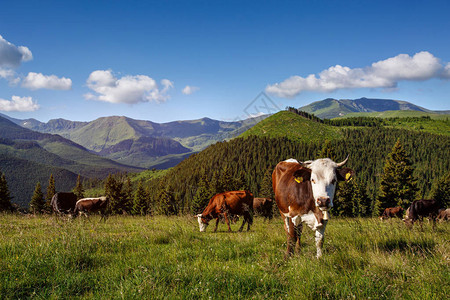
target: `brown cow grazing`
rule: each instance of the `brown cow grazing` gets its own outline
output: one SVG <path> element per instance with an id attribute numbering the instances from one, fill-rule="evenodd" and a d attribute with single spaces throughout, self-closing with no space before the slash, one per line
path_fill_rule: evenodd
<path id="1" fill-rule="evenodd" d="M 446 208 L 448 209 L 443 209 L 439 210 L 439 213 L 437 219 L 440 221 L 446 221 L 450 220 L 450 208 Z"/>
<path id="2" fill-rule="evenodd" d="M 105 197 L 91 198 L 84 198 L 77 201 L 75 207 L 74 215 L 77 216 L 77 215 L 83 213 L 87 218 L 88 214 L 89 213 L 101 212 L 101 218 L 102 219 L 106 220 L 108 203 L 109 203 L 109 199 L 108 198 L 104 196 Z"/>
<path id="3" fill-rule="evenodd" d="M 52 198 L 50 203 L 52 208 L 54 212 L 61 215 L 64 214 L 71 214 L 74 212 L 76 203 L 77 202 L 77 198 L 75 194 L 71 192 L 57 192 Z"/>
<path id="4" fill-rule="evenodd" d="M 258 215 L 262 216 L 266 219 L 267 219 L 271 220 L 273 216 L 273 210 L 272 212 L 273 203 L 272 199 L 268 198 L 254 198 L 253 205 L 253 209 L 256 215 Z"/>
<path id="5" fill-rule="evenodd" d="M 394 207 L 390 208 L 386 208 L 380 218 L 382 220 L 390 218 L 394 218 L 396 217 L 402 219 L 404 210 L 402 207 Z"/>
<path id="6" fill-rule="evenodd" d="M 200 232 L 205 232 L 210 220 L 217 218 L 216 225 L 214 232 L 217 230 L 220 217 L 222 214 L 228 227 L 228 232 L 232 231 L 230 226 L 229 217 L 230 214 L 237 215 L 241 215 L 245 218 L 239 230 L 241 232 L 246 222 L 248 223 L 247 231 L 249 230 L 253 220 L 252 216 L 253 212 L 253 200 L 254 198 L 252 193 L 248 191 L 230 191 L 217 194 L 210 199 L 209 203 L 202 213 L 197 215 Z"/>
<path id="7" fill-rule="evenodd" d="M 295 159 L 291 159 L 278 163 L 274 170 L 272 175 L 273 189 L 275 193 L 275 199 L 281 215 L 284 220 L 284 227 L 288 235 L 288 239 L 286 257 L 292 253 L 294 244 L 298 251 L 300 247 L 300 240 L 302 229 L 302 222 L 305 222 L 315 233 L 315 239 L 317 251 L 317 258 L 322 256 L 322 246 L 324 238 L 324 233 L 328 220 L 328 209 L 333 206 L 333 201 L 337 180 L 348 180 L 354 175 L 354 171 L 348 168 L 341 168 L 348 161 L 348 157 L 343 161 L 337 164 L 328 158 L 311 161 L 299 162 Z"/>
<path id="8" fill-rule="evenodd" d="M 406 215 L 404 220 L 407 225 L 409 224 L 413 225 L 416 220 L 422 221 L 423 217 L 427 217 L 432 219 L 434 223 L 441 207 L 438 201 L 433 199 L 429 200 L 422 199 L 413 201 L 409 208 L 408 214 Z"/>

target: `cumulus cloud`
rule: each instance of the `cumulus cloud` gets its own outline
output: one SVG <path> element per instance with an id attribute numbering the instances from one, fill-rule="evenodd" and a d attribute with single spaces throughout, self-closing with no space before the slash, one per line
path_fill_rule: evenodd
<path id="1" fill-rule="evenodd" d="M 8 111 L 6 112 L 15 111 L 34 111 L 38 109 L 39 109 L 39 105 L 34 101 L 33 101 L 32 97 L 26 97 L 12 96 L 12 100 L 0 99 L 0 111 Z"/>
<path id="2" fill-rule="evenodd" d="M 13 68 L 20 66 L 22 62 L 31 60 L 33 57 L 31 51 L 27 47 L 21 46 L 18 47 L 11 43 L 6 40 L 0 35 L 0 67 Z"/>
<path id="3" fill-rule="evenodd" d="M 122 103 L 135 104 L 141 102 L 148 102 L 152 101 L 161 102 L 166 101 L 169 97 L 167 94 L 170 88 L 173 88 L 173 82 L 166 79 L 161 80 L 162 89 L 159 87 L 155 80 L 145 75 L 125 76 L 118 78 L 113 74 L 111 70 L 97 70 L 92 72 L 87 80 L 87 86 L 97 94 L 89 93 L 84 96 L 89 100 L 96 100 L 114 103 Z"/>
<path id="4" fill-rule="evenodd" d="M 406 54 L 400 54 L 394 57 L 384 60 L 376 62 L 364 68 L 351 68 L 339 65 L 333 66 L 319 73 L 318 76 L 311 74 L 306 77 L 297 76 L 293 76 L 281 82 L 266 86 L 266 92 L 281 97 L 291 98 L 305 91 L 331 92 L 340 89 L 365 88 L 393 88 L 397 87 L 399 81 L 422 81 L 434 78 L 450 78 L 450 64 L 445 65 L 438 59 L 428 52 L 424 51 L 416 54 L 412 57 Z"/>
<path id="5" fill-rule="evenodd" d="M 186 95 L 190 95 L 199 90 L 199 87 L 191 86 L 187 85 L 187 87 L 186 85 L 184 89 L 183 87 L 182 93 Z"/>
<path id="6" fill-rule="evenodd" d="M 49 76 L 38 73 L 30 72 L 23 80 L 21 86 L 33 90 L 41 89 L 62 90 L 67 90 L 71 89 L 72 85 L 71 79 L 63 77 L 59 78 L 54 75 L 49 75 Z"/>

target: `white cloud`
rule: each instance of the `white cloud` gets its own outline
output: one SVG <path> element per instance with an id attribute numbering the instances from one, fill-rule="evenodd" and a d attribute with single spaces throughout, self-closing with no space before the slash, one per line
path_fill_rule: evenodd
<path id="1" fill-rule="evenodd" d="M 118 78 L 113 74 L 111 70 L 99 70 L 92 72 L 87 80 L 87 86 L 97 94 L 89 93 L 84 95 L 86 99 L 103 101 L 113 103 L 122 103 L 135 104 L 141 102 L 148 102 L 152 101 L 161 102 L 165 101 L 170 97 L 166 94 L 170 88 L 173 88 L 173 82 L 166 79 L 161 80 L 162 89 L 159 88 L 155 80 L 145 75 L 125 76 Z"/>
<path id="2" fill-rule="evenodd" d="M 12 96 L 12 100 L 8 100 L 2 99 L 0 97 L 0 111 L 34 111 L 38 109 L 39 109 L 39 106 L 36 102 L 32 100 L 32 97 L 26 97 Z"/>
<path id="3" fill-rule="evenodd" d="M 22 62 L 31 60 L 33 57 L 31 51 L 27 47 L 21 46 L 18 47 L 11 43 L 6 40 L 0 35 L 0 67 L 14 68 L 19 66 Z"/>
<path id="4" fill-rule="evenodd" d="M 48 76 L 43 74 L 39 73 L 30 72 L 23 80 L 21 86 L 33 90 L 40 89 L 63 90 L 67 90 L 71 89 L 72 85 L 71 79 L 63 77 L 59 79 L 57 76 L 53 75 Z"/>
<path id="5" fill-rule="evenodd" d="M 293 76 L 281 82 L 266 86 L 266 92 L 281 97 L 291 98 L 305 91 L 331 92 L 340 89 L 365 88 L 393 88 L 397 87 L 399 81 L 422 81 L 434 78 L 450 78 L 450 65 L 444 66 L 439 59 L 435 57 L 429 52 L 423 51 L 416 54 L 412 57 L 406 54 L 400 54 L 394 57 L 373 63 L 372 65 L 364 68 L 351 68 L 339 65 L 333 66 L 319 73 L 318 76 L 311 74 L 306 77 L 297 76 Z"/>
<path id="6" fill-rule="evenodd" d="M 186 95 L 190 95 L 199 90 L 199 87 L 191 86 L 187 85 L 187 87 L 186 85 L 184 89 L 183 87 L 182 93 Z"/>

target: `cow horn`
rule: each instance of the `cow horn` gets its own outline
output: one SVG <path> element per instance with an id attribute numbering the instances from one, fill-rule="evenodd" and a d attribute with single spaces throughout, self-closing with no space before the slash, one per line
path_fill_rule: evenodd
<path id="1" fill-rule="evenodd" d="M 344 161 L 343 161 L 339 163 L 337 163 L 337 167 L 340 167 L 346 164 L 348 160 L 349 156 L 348 154 L 346 158 Z"/>
<path id="2" fill-rule="evenodd" d="M 196 218 L 201 217 L 202 217 L 202 214 L 198 214 L 192 217 Z"/>
<path id="3" fill-rule="evenodd" d="M 301 166 L 308 168 L 307 167 L 314 161 L 311 160 L 307 160 L 309 161 L 301 162 L 300 161 Z"/>

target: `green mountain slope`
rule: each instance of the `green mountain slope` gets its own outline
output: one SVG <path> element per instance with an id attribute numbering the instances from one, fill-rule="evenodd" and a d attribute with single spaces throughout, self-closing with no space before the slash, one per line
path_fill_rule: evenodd
<path id="1" fill-rule="evenodd" d="M 57 134 L 71 140 L 96 153 L 121 163 L 129 164 L 139 167 L 150 167 L 173 166 L 179 162 L 180 157 L 185 157 L 191 153 L 199 151 L 216 142 L 228 139 L 237 136 L 255 124 L 266 116 L 235 122 L 225 122 L 204 118 L 196 120 L 179 121 L 164 123 L 156 123 L 149 121 L 132 119 L 125 117 L 114 116 L 100 118 L 90 122 L 75 122 L 62 119 L 56 119 L 43 123 L 33 119 L 21 120 L 10 118 L 15 123 L 27 128 L 41 132 Z"/>
<path id="2" fill-rule="evenodd" d="M 289 111 L 281 111 L 267 118 L 243 133 L 240 137 L 245 137 L 254 135 L 268 137 L 285 137 L 294 141 L 306 141 L 304 142 L 316 141 L 333 140 L 341 138 L 342 134 L 340 128 L 314 122 Z"/>
<path id="3" fill-rule="evenodd" d="M 323 119 L 329 119 L 339 117 L 341 117 L 350 113 L 361 112 L 379 112 L 397 110 L 406 110 L 428 112 L 434 112 L 424 108 L 405 101 L 386 99 L 376 99 L 362 98 L 353 100 L 345 99 L 338 100 L 329 98 L 321 101 L 317 101 L 305 106 L 298 108 L 301 110 L 315 115 Z M 449 111 L 442 111 L 441 113 L 449 113 Z"/>
<path id="4" fill-rule="evenodd" d="M 73 179 L 79 174 L 85 177 L 106 177 L 109 173 L 124 172 L 135 172 L 142 171 L 142 169 L 128 166 L 99 156 L 88 151 L 83 147 L 58 135 L 46 134 L 33 131 L 19 126 L 4 118 L 0 117 L 0 154 L 3 160 L 0 169 L 6 176 L 12 192 L 15 197 L 14 201 L 21 204 L 26 203 L 30 200 L 29 196 L 33 191 L 35 185 L 39 180 L 44 187 L 52 171 L 59 173 L 61 181 L 60 183 L 63 188 L 73 187 Z"/>

